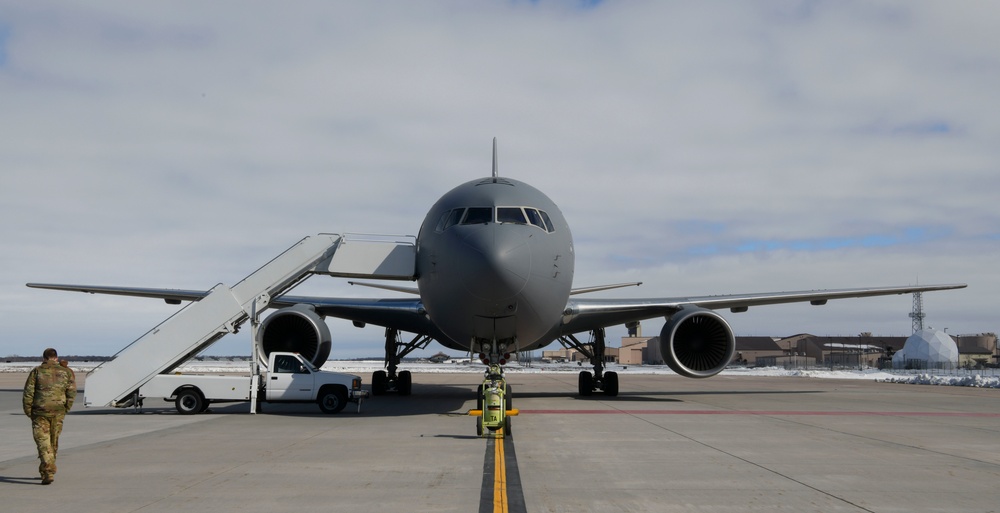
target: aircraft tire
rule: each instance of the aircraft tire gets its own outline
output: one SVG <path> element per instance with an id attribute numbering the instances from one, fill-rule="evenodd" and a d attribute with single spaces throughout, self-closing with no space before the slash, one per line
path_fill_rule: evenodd
<path id="1" fill-rule="evenodd" d="M 372 396 L 378 396 L 385 395 L 387 388 L 387 374 L 384 370 L 374 371 L 372 378 Z"/>
<path id="2" fill-rule="evenodd" d="M 410 371 L 401 371 L 398 373 L 397 384 L 397 391 L 400 396 L 407 396 L 411 395 L 412 389 L 412 376 Z"/>
<path id="3" fill-rule="evenodd" d="M 619 383 L 618 374 L 615 372 L 604 372 L 604 392 L 607 396 L 614 397 L 618 396 L 619 390 Z"/>
<path id="4" fill-rule="evenodd" d="M 580 371 L 578 381 L 579 396 L 588 396 L 592 395 L 593 389 L 593 374 L 588 371 Z"/>

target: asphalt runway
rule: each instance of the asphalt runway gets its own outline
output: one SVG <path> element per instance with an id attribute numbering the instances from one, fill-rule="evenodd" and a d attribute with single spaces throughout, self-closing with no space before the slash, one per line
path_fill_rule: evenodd
<path id="1" fill-rule="evenodd" d="M 700 381 L 671 376 L 622 374 L 619 398 L 576 398 L 576 374 L 507 374 L 520 415 L 513 419 L 512 437 L 498 442 L 475 437 L 474 419 L 461 414 L 473 406 L 477 374 L 421 374 L 416 371 L 412 397 L 373 397 L 358 414 L 351 406 L 339 415 L 322 415 L 315 405 L 265 405 L 263 414 L 249 415 L 247 403 L 212 408 L 210 413 L 188 417 L 176 414 L 169 403 L 149 404 L 141 415 L 131 410 L 81 409 L 66 417 L 55 484 L 41 487 L 28 419 L 21 413 L 20 388 L 25 375 L 0 375 L 0 509 L 20 513 L 62 510 L 82 513 L 203 511 L 224 512 L 324 511 L 435 512 L 505 511 L 556 512 L 788 511 L 849 512 L 949 511 L 984 512 L 1000 510 L 1000 390 L 891 384 L 852 380 L 720 376 Z"/>

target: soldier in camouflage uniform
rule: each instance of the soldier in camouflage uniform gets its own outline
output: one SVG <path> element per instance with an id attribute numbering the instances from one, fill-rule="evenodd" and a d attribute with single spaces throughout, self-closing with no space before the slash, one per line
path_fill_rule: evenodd
<path id="1" fill-rule="evenodd" d="M 39 471 L 44 485 L 52 483 L 56 472 L 56 455 L 58 448 L 58 439 L 62 429 L 64 417 L 72 406 L 76 395 L 75 377 L 72 371 L 59 365 L 56 349 L 48 348 L 43 352 L 43 363 L 30 372 L 23 391 L 23 405 L 24 413 L 31 418 L 33 436 L 37 446 L 40 462 Z"/>

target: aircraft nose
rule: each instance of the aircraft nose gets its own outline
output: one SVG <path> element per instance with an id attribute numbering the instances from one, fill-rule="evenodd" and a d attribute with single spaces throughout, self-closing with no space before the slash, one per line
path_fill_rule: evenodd
<path id="1" fill-rule="evenodd" d="M 501 301 L 511 299 L 523 290 L 526 284 L 531 270 L 530 237 L 525 236 L 516 229 L 506 229 L 501 225 L 492 224 L 478 227 L 470 232 L 463 242 L 467 258 L 462 259 L 466 265 L 465 287 L 474 297 L 491 301 Z"/>

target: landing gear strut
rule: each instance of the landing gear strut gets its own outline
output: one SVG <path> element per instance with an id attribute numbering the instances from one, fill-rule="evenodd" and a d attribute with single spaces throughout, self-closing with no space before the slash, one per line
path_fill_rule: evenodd
<path id="1" fill-rule="evenodd" d="M 384 365 L 387 370 L 374 371 L 372 379 L 372 395 L 383 395 L 389 392 L 395 392 L 402 396 L 410 396 L 412 389 L 412 377 L 410 371 L 397 371 L 401 359 L 415 350 L 426 348 L 433 339 L 427 335 L 417 335 L 408 343 L 402 342 L 398 330 L 391 328 L 387 328 L 385 334 L 385 360 Z"/>
<path id="2" fill-rule="evenodd" d="M 578 380 L 578 391 L 580 396 L 590 396 L 596 390 L 600 390 L 609 396 L 617 396 L 619 391 L 619 382 L 617 373 L 612 371 L 604 372 L 604 359 L 606 350 L 605 339 L 605 330 L 603 328 L 592 331 L 592 344 L 583 344 L 572 334 L 564 336 L 559 339 L 563 346 L 578 351 L 589 359 L 594 368 L 593 372 L 587 371 L 581 371 Z"/>

